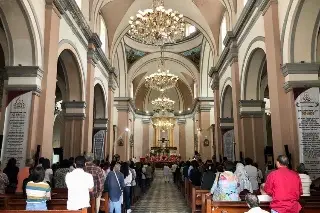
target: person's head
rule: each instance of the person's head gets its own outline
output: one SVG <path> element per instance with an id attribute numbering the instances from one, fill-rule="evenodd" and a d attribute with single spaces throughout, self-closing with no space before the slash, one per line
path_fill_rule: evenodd
<path id="1" fill-rule="evenodd" d="M 132 160 L 130 163 L 130 168 L 133 169 L 135 168 L 135 164 Z"/>
<path id="2" fill-rule="evenodd" d="M 217 171 L 220 172 L 224 172 L 224 168 L 222 164 L 219 164 L 217 167 Z"/>
<path id="3" fill-rule="evenodd" d="M 121 166 L 119 163 L 116 163 L 113 168 L 113 171 L 116 172 L 120 172 Z"/>
<path id="4" fill-rule="evenodd" d="M 48 159 L 44 159 L 42 165 L 42 166 L 44 169 L 45 170 L 51 168 L 50 164 L 50 160 Z"/>
<path id="5" fill-rule="evenodd" d="M 260 207 L 259 206 L 259 200 L 257 196 L 253 194 L 249 193 L 245 196 L 245 200 L 247 204 L 249 207 L 250 208 Z"/>
<path id="6" fill-rule="evenodd" d="M 127 162 L 123 162 L 120 169 L 121 173 L 125 176 L 123 177 L 127 177 L 129 174 L 129 166 Z"/>
<path id="7" fill-rule="evenodd" d="M 257 163 L 253 163 L 253 166 L 257 168 L 258 170 L 259 168 L 259 167 Z"/>
<path id="8" fill-rule="evenodd" d="M 305 165 L 302 163 L 300 163 L 297 168 L 297 172 L 300 174 L 305 174 Z"/>
<path id="9" fill-rule="evenodd" d="M 38 161 L 40 163 L 38 164 L 42 164 L 45 158 L 44 157 L 40 157 Z"/>
<path id="10" fill-rule="evenodd" d="M 193 160 L 191 163 L 192 167 L 194 168 L 198 168 L 199 166 L 199 164 L 197 160 Z"/>
<path id="11" fill-rule="evenodd" d="M 10 158 L 7 163 L 7 168 L 11 168 L 16 167 L 16 159 L 14 158 Z"/>
<path id="12" fill-rule="evenodd" d="M 244 170 L 244 165 L 241 163 L 237 163 L 236 166 L 236 171 L 238 171 L 239 172 Z"/>
<path id="13" fill-rule="evenodd" d="M 117 162 L 115 161 L 111 161 L 110 166 L 110 170 L 113 171 L 114 171 L 114 168 Z"/>
<path id="14" fill-rule="evenodd" d="M 91 153 L 86 153 L 85 158 L 86 162 L 93 162 L 94 160 L 94 155 Z"/>
<path id="15" fill-rule="evenodd" d="M 248 165 L 252 165 L 253 164 L 253 160 L 250 158 L 245 158 L 245 164 Z"/>
<path id="16" fill-rule="evenodd" d="M 107 160 L 104 164 L 103 168 L 105 169 L 103 170 L 108 170 L 110 168 L 110 164 Z"/>
<path id="17" fill-rule="evenodd" d="M 36 183 L 42 182 L 44 179 L 45 175 L 45 171 L 43 167 L 37 167 L 32 170 L 31 177 L 30 176 L 31 181 L 32 181 Z"/>
<path id="18" fill-rule="evenodd" d="M 234 168 L 234 166 L 233 162 L 228 161 L 226 162 L 225 163 L 225 171 L 233 172 Z"/>
<path id="19" fill-rule="evenodd" d="M 264 183 L 260 185 L 260 191 L 261 195 L 266 195 L 267 194 L 264 190 L 265 183 Z"/>
<path id="20" fill-rule="evenodd" d="M 74 157 L 70 157 L 69 159 L 70 165 L 73 165 L 75 161 Z"/>
<path id="21" fill-rule="evenodd" d="M 288 167 L 289 163 L 289 160 L 287 156 L 283 155 L 279 155 L 277 159 L 276 166 L 277 164 L 277 168 Z"/>
<path id="22" fill-rule="evenodd" d="M 227 157 L 223 157 L 223 162 L 228 161 Z"/>
<path id="23" fill-rule="evenodd" d="M 185 166 L 189 167 L 191 165 L 190 161 L 187 161 L 185 165 Z"/>
<path id="24" fill-rule="evenodd" d="M 34 160 L 32 159 L 27 159 L 25 165 L 27 167 L 33 167 L 34 165 Z"/>
<path id="25" fill-rule="evenodd" d="M 60 168 L 69 168 L 70 166 L 69 160 L 65 159 L 61 161 L 63 162 L 60 163 Z"/>
<path id="26" fill-rule="evenodd" d="M 75 167 L 78 168 L 83 169 L 85 166 L 86 160 L 84 156 L 79 156 L 75 158 Z"/>
<path id="27" fill-rule="evenodd" d="M 206 164 L 206 169 L 209 173 L 210 172 L 216 173 L 216 169 L 214 165 L 215 164 Z"/>

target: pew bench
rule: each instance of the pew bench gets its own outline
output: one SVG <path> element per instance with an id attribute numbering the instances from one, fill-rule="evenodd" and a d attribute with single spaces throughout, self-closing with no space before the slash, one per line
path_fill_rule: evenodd
<path id="1" fill-rule="evenodd" d="M 35 211 L 19 210 L 0 210 L 0 213 L 87 213 L 87 209 L 83 209 L 83 210 L 54 210 L 39 211 Z"/>
<path id="2" fill-rule="evenodd" d="M 205 194 L 209 193 L 209 190 L 202 190 L 200 187 L 192 186 L 192 194 L 191 205 L 192 213 L 198 212 L 202 212 L 202 208 L 205 208 L 205 204 L 202 203 L 202 195 Z"/>

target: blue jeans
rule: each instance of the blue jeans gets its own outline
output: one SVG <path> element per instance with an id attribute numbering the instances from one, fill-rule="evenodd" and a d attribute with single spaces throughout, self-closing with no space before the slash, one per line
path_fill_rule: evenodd
<path id="1" fill-rule="evenodd" d="M 130 194 L 131 190 L 131 186 L 128 186 L 124 187 L 124 196 L 125 208 L 126 210 L 131 208 L 131 195 L 130 197 L 131 193 Z"/>
<path id="2" fill-rule="evenodd" d="M 47 207 L 46 202 L 43 202 L 39 203 L 27 203 L 26 208 L 26 210 L 32 210 L 30 211 L 37 210 L 47 210 Z"/>
<path id="3" fill-rule="evenodd" d="M 109 200 L 109 213 L 121 213 L 121 202 L 120 200 L 116 202 L 111 202 L 113 201 Z"/>

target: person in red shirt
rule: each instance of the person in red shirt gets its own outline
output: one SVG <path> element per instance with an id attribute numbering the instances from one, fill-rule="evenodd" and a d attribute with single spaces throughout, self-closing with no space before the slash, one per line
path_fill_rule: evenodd
<path id="1" fill-rule="evenodd" d="M 301 181 L 298 174 L 292 170 L 288 169 L 289 161 L 286 155 L 280 155 L 277 159 L 276 165 L 278 169 L 270 173 L 267 178 L 264 189 L 266 193 L 272 197 L 272 200 L 270 204 L 271 209 L 271 213 L 297 213 L 301 210 L 301 206 L 299 202 L 299 197 L 303 194 Z"/>

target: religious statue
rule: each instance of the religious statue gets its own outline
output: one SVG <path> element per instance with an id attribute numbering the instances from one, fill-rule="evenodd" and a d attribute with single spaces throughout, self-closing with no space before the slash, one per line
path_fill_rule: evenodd
<path id="1" fill-rule="evenodd" d="M 209 146 L 209 141 L 206 137 L 204 141 L 203 140 L 204 146 Z"/>

